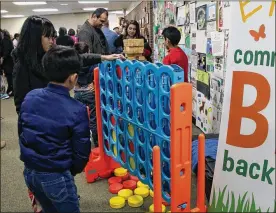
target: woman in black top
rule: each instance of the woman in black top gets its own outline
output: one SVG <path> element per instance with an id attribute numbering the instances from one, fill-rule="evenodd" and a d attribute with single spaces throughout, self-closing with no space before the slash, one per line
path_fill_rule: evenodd
<path id="1" fill-rule="evenodd" d="M 36 16 L 29 16 L 25 21 L 21 29 L 19 42 L 17 47 L 12 53 L 14 60 L 13 78 L 14 88 L 14 100 L 16 107 L 16 111 L 19 113 L 21 105 L 27 93 L 32 90 L 38 88 L 42 88 L 46 87 L 49 81 L 46 77 L 42 67 L 42 58 L 47 51 L 54 45 L 54 39 L 56 35 L 55 29 L 52 23 L 47 19 L 42 17 Z M 102 56 L 98 54 L 82 54 L 81 56 L 82 62 L 84 66 L 91 66 L 98 63 L 101 63 L 102 60 L 113 60 L 121 57 L 121 55 L 112 55 Z"/>
<path id="2" fill-rule="evenodd" d="M 138 22 L 134 20 L 131 20 L 127 25 L 125 29 L 125 32 L 121 35 L 115 40 L 114 45 L 117 48 L 123 48 L 124 46 L 123 40 L 126 39 L 144 39 L 144 51 L 143 55 L 148 61 L 152 62 L 151 58 L 152 50 L 147 41 L 144 37 L 140 35 L 140 27 Z"/>

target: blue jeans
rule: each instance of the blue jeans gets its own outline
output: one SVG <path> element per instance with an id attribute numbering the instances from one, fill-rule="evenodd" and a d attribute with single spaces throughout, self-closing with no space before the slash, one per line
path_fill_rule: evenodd
<path id="1" fill-rule="evenodd" d="M 35 197 L 40 203 L 44 213 L 80 213 L 79 205 L 79 201 L 77 193 L 77 188 L 75 184 L 74 179 L 70 171 L 66 171 L 62 173 L 56 173 L 40 172 L 33 170 L 29 169 L 25 167 L 24 176 L 26 184 Z"/>

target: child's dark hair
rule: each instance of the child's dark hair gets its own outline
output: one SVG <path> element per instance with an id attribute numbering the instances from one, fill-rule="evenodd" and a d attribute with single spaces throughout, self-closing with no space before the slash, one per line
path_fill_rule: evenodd
<path id="1" fill-rule="evenodd" d="M 79 73 L 80 70 L 82 66 L 80 56 L 75 49 L 69 47 L 61 46 L 53 46 L 44 56 L 42 62 L 45 73 L 49 81 L 51 81 L 59 83 L 64 83 L 69 76 L 75 73 Z"/>
<path id="2" fill-rule="evenodd" d="M 90 52 L 89 51 L 89 46 L 84 42 L 78 42 L 74 44 L 74 46 L 75 50 L 79 53 L 77 54 L 82 54 Z"/>
<path id="3" fill-rule="evenodd" d="M 162 34 L 165 39 L 167 38 L 169 39 L 171 44 L 174 46 L 178 45 L 179 41 L 180 43 L 181 38 L 181 34 L 179 30 L 175 27 L 170 26 L 170 27 L 165 28 L 162 33 Z"/>

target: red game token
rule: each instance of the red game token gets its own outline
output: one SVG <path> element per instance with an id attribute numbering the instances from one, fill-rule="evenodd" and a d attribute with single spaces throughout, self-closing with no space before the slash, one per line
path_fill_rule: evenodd
<path id="1" fill-rule="evenodd" d="M 108 184 L 110 185 L 116 183 L 121 183 L 122 182 L 122 178 L 120 177 L 112 177 L 108 179 Z"/>
<path id="2" fill-rule="evenodd" d="M 139 181 L 138 177 L 131 175 L 130 176 L 130 180 L 132 180 L 138 182 Z"/>
<path id="3" fill-rule="evenodd" d="M 125 181 L 129 179 L 129 173 L 127 173 L 127 174 L 121 177 L 123 181 Z"/>
<path id="4" fill-rule="evenodd" d="M 123 190 L 123 185 L 120 183 L 114 183 L 110 185 L 109 188 L 109 192 L 113 194 L 117 194 L 122 188 Z"/>
<path id="5" fill-rule="evenodd" d="M 137 188 L 137 184 L 136 181 L 132 180 L 126 180 L 128 181 L 124 181 L 123 184 L 122 182 L 124 189 L 128 189 L 133 190 Z"/>

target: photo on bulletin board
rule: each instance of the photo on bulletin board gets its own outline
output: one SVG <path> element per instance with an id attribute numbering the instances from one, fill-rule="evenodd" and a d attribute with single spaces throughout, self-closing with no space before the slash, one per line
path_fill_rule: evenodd
<path id="1" fill-rule="evenodd" d="M 211 3 L 213 4 L 209 4 L 207 7 L 207 20 L 208 22 L 216 20 L 216 3 Z"/>
<path id="2" fill-rule="evenodd" d="M 200 53 L 198 53 L 198 62 L 197 69 L 203 71 L 207 70 L 206 69 L 206 54 Z"/>
<path id="3" fill-rule="evenodd" d="M 207 14 L 206 12 L 207 6 L 206 4 L 196 8 L 196 13 L 197 29 L 200 30 L 206 30 L 207 22 Z"/>
<path id="4" fill-rule="evenodd" d="M 190 9 L 189 4 L 187 4 L 183 7 L 185 7 L 185 15 L 186 19 L 185 17 L 184 28 L 184 32 L 185 34 L 189 34 L 190 32 Z"/>
<path id="5" fill-rule="evenodd" d="M 181 41 L 180 39 L 179 44 L 184 45 L 185 43 L 185 38 L 184 27 L 182 26 L 178 27 L 177 27 L 179 31 L 181 34 Z"/>
<path id="6" fill-rule="evenodd" d="M 180 6 L 182 7 L 178 7 L 177 10 L 177 25 L 180 26 L 184 25 L 184 24 L 186 20 L 186 16 L 184 15 L 186 15 L 185 10 L 186 7 L 184 6 Z"/>
<path id="7" fill-rule="evenodd" d="M 223 5 L 221 1 L 217 2 L 217 20 L 218 30 L 220 30 L 223 26 Z"/>

